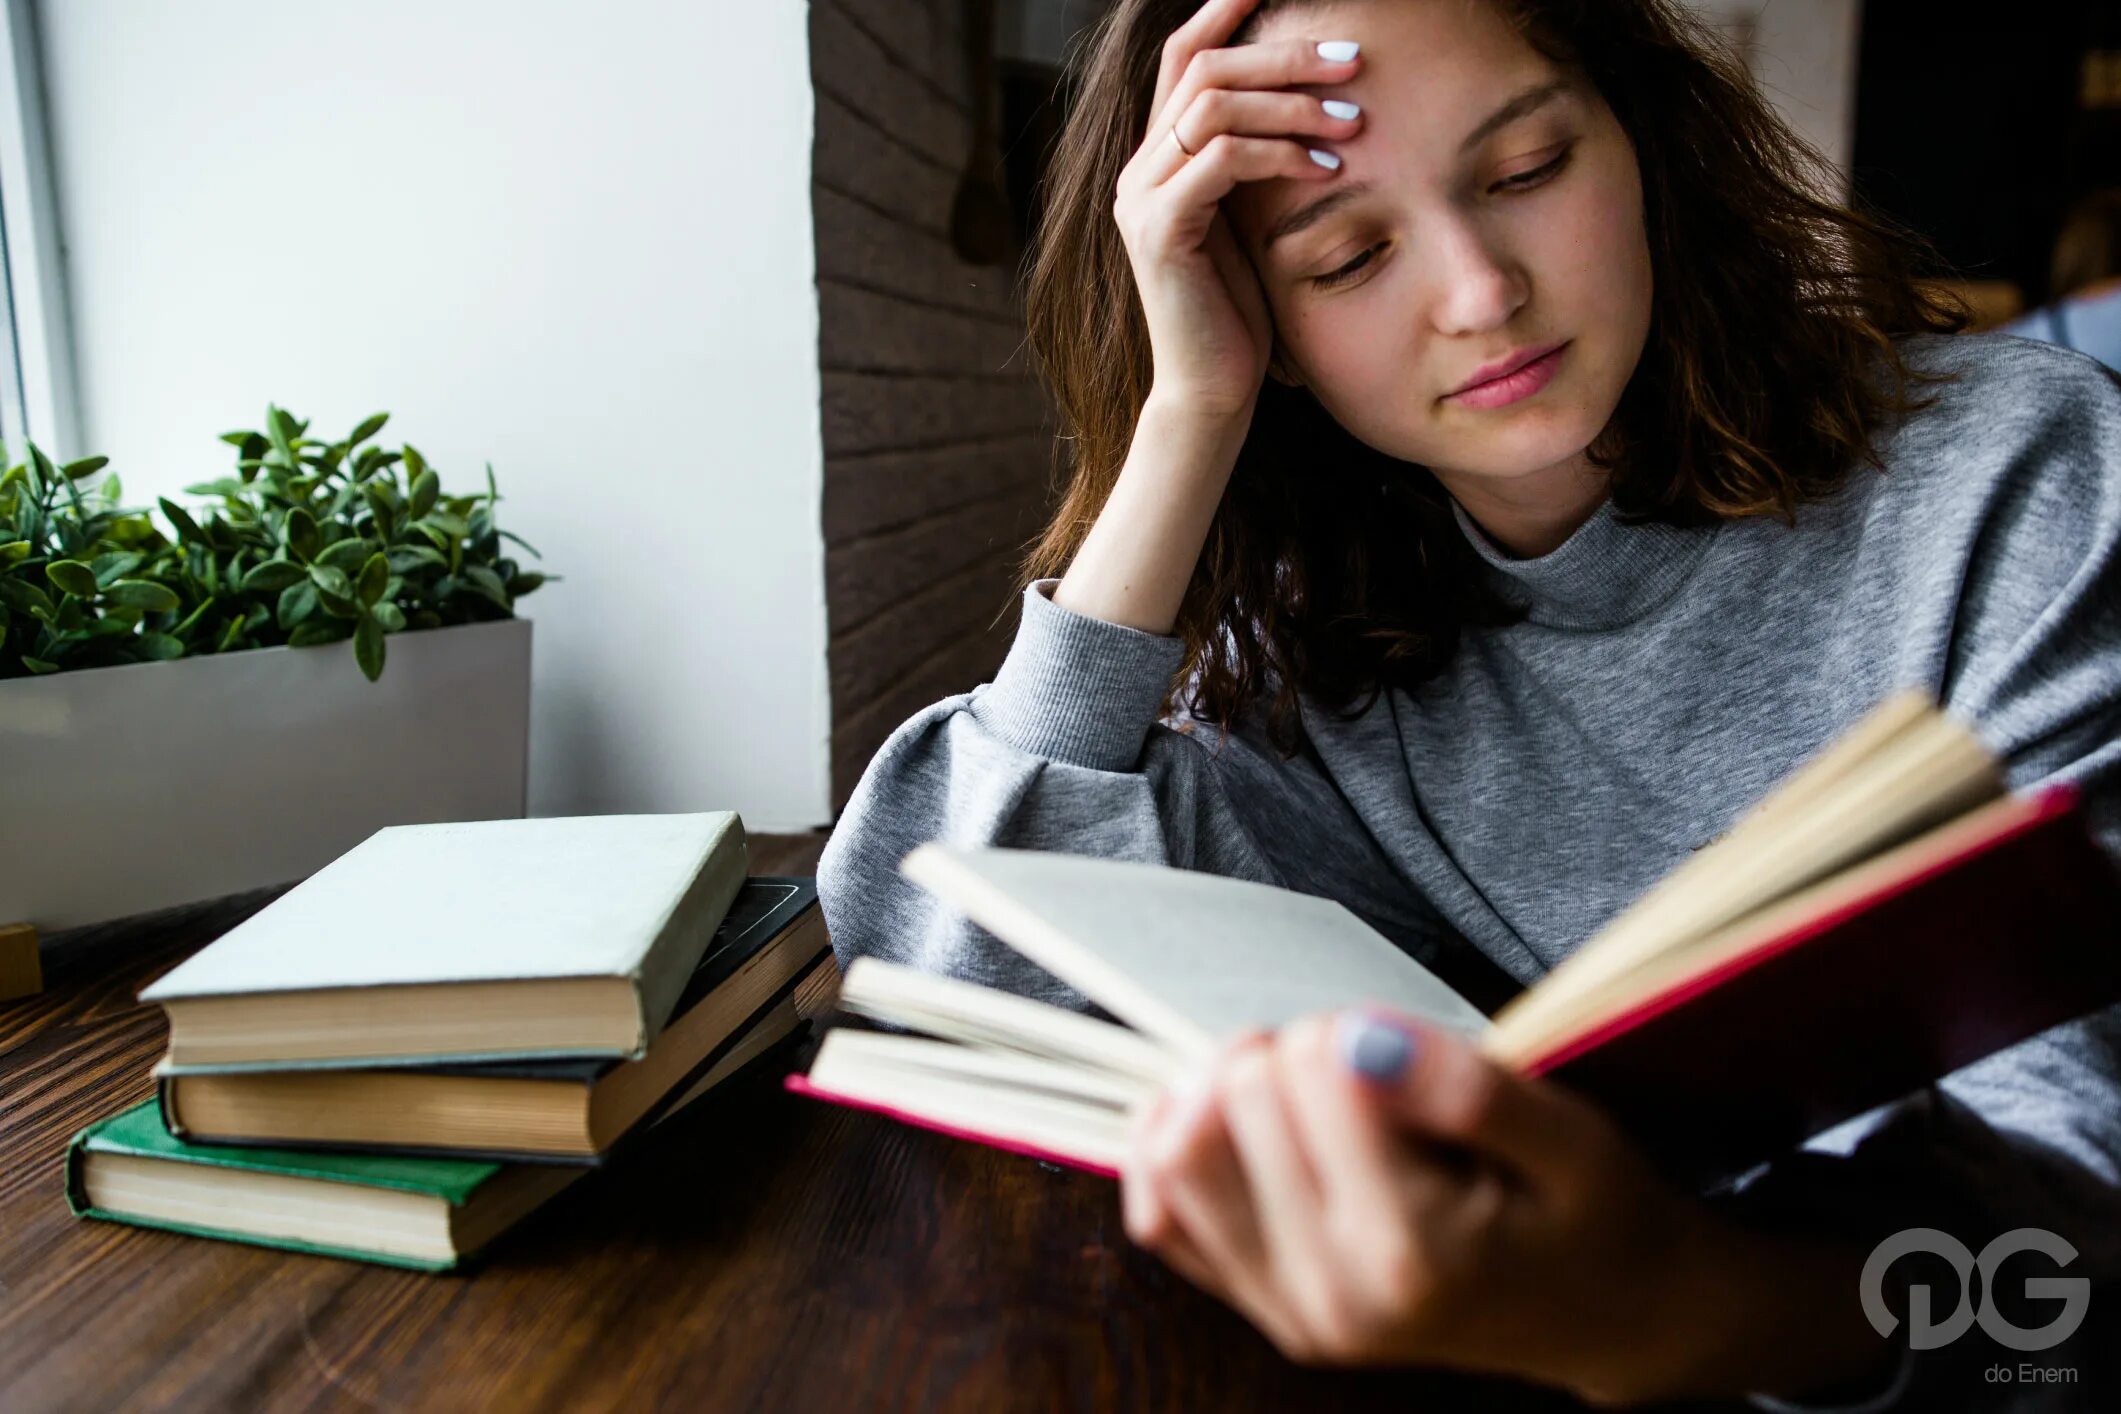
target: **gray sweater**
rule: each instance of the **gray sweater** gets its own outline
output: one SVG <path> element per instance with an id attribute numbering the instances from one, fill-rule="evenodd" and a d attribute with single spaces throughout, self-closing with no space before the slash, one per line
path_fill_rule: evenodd
<path id="1" fill-rule="evenodd" d="M 1530 608 L 1523 623 L 1469 632 L 1444 674 L 1413 692 L 1389 691 L 1353 723 L 1304 704 L 1308 749 L 1286 761 L 1266 742 L 1257 712 L 1230 734 L 1183 716 L 1152 720 L 1182 655 L 1181 642 L 1067 612 L 1032 585 L 1013 644 L 994 681 L 935 704 L 899 727 L 870 763 L 824 851 L 818 882 L 839 960 L 870 953 L 1081 1008 L 1089 1003 L 899 878 L 894 866 L 919 841 L 995 844 L 1153 861 L 1269 882 L 1339 899 L 1416 956 L 1444 965 L 1466 947 L 1528 984 L 1895 687 L 1926 689 L 2004 755 L 2013 786 L 2066 779 L 2082 786 L 2098 836 L 2121 859 L 2121 386 L 2092 358 L 2014 337 L 1921 335 L 1901 345 L 1915 364 L 1959 370 L 1933 407 L 1880 436 L 1884 474 L 1862 469 L 1832 498 L 1801 507 L 1794 528 L 1764 517 L 1697 529 L 1621 525 L 1606 506 L 1549 555 L 1512 560 L 1460 512 L 1458 525 L 1499 587 Z M 1945 1227 L 1978 1252 L 1989 1235 L 2024 1224 L 2053 1229 L 2083 1253 L 2068 1274 L 2121 1274 L 2121 1010 L 2061 1026 L 1833 1130 L 1714 1196 L 1762 1221 L 1879 1237 L 1915 1224 Z M 2031 1358 L 1989 1347 L 1976 1332 L 1904 1369 L 1884 1408 L 1909 1390 L 1969 1407 L 1985 1395 L 1980 1363 L 2024 1358 L 2064 1366 L 2121 1295 L 2098 1291 L 2078 1340 Z M 1863 1037 L 1820 1034 L 1821 1046 L 1861 1046 Z"/>

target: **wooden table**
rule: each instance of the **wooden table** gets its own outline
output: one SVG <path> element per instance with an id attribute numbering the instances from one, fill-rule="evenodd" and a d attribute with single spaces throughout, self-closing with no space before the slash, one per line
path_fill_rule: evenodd
<path id="1" fill-rule="evenodd" d="M 523 1410 L 537 1408 L 808 1409 L 1550 1409 L 1576 1406 L 1530 1388 L 1442 1377 L 1311 1371 L 1290 1365 L 1245 1323 L 1127 1242 L 1113 1183 L 784 1093 L 778 1078 L 807 1060 L 805 1037 L 703 1099 L 621 1163 L 577 1183 L 467 1274 L 439 1277 L 73 1219 L 62 1198 L 62 1152 L 77 1129 L 151 1093 L 149 1070 L 166 1040 L 159 1011 L 133 1000 L 147 982 L 279 894 L 271 890 L 54 939 L 44 995 L 0 1006 L 0 1410 L 348 1408 Z M 754 840 L 757 873 L 808 872 L 819 839 Z"/>

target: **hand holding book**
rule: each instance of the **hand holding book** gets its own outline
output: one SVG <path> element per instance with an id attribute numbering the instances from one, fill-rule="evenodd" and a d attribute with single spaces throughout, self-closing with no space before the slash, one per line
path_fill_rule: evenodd
<path id="1" fill-rule="evenodd" d="M 1864 1255 L 1825 1244 L 1766 1240 L 1732 1225 L 1658 1174 L 1607 1115 L 1555 1083 L 1511 1072 L 1454 1032 L 1409 1018 L 1352 1011 L 1303 1017 L 1271 1034 L 1256 1030 L 1221 1050 L 1180 1099 L 1161 1092 L 1136 1116 L 1122 1170 L 1127 1234 L 1248 1318 L 1294 1360 L 1343 1364 L 1423 1364 L 1530 1378 L 1602 1403 L 1747 1390 L 1805 1389 L 1872 1372 L 1882 1386 L 1892 1355 L 1849 1302 Z"/>

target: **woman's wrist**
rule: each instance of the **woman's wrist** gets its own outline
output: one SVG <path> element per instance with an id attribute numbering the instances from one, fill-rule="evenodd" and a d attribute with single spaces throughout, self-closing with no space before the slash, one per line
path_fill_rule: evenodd
<path id="1" fill-rule="evenodd" d="M 1153 391 L 1139 414 L 1127 459 L 1098 517 L 1053 594 L 1053 602 L 1073 612 L 1157 635 L 1170 634 L 1250 421 L 1216 415 L 1183 398 Z"/>

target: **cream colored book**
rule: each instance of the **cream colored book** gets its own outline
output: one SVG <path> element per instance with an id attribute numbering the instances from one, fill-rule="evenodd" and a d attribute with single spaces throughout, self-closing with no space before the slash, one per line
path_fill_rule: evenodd
<path id="1" fill-rule="evenodd" d="M 2112 864 L 2089 837 L 2070 787 L 2007 795 L 2000 764 L 1971 731 L 1916 695 L 1891 697 L 1491 1019 L 1343 906 L 1323 898 L 1193 871 L 1051 853 L 922 845 L 901 872 L 1116 1017 L 1119 1025 L 865 956 L 846 970 L 841 1008 L 901 1031 L 834 1027 L 795 1090 L 1106 1172 L 1117 1169 L 1130 1116 L 1147 1097 L 1249 1027 L 1274 1027 L 1311 1012 L 1379 1003 L 1465 1034 L 1503 1065 L 1569 1082 L 1609 1105 L 1651 1148 L 1701 1172 L 1758 1156 L 2121 993 L 2121 961 L 2100 935 L 2121 906 Z"/>
<path id="2" fill-rule="evenodd" d="M 747 874 L 748 854 L 741 818 L 731 811 L 516 819 L 403 825 L 381 829 L 223 935 L 140 994 L 163 1007 L 171 1026 L 166 1073 L 578 1057 L 642 1058 L 662 1028 Z"/>

